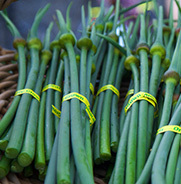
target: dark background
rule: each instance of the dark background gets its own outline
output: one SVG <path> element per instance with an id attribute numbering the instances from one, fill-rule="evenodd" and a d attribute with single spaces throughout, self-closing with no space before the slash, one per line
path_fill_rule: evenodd
<path id="1" fill-rule="evenodd" d="M 81 35 L 80 31 L 81 27 L 81 6 L 84 5 L 87 16 L 87 8 L 88 0 L 71 0 L 73 1 L 67 0 L 20 0 L 13 3 L 7 8 L 8 14 L 10 18 L 16 26 L 21 34 L 26 40 L 28 32 L 30 29 L 34 19 L 34 17 L 39 8 L 40 8 L 44 7 L 47 3 L 51 3 L 51 5 L 49 9 L 43 18 L 40 24 L 38 32 L 38 35 L 41 40 L 45 39 L 44 38 L 45 33 L 46 29 L 51 21 L 54 21 L 54 24 L 51 35 L 51 40 L 53 40 L 56 35 L 58 31 L 58 28 L 55 22 L 53 17 L 56 17 L 56 11 L 57 9 L 61 11 L 65 18 L 67 8 L 70 2 L 73 2 L 70 13 L 70 17 L 72 22 L 72 29 L 78 39 Z M 13 38 L 10 32 L 7 28 L 5 22 L 1 16 L 0 17 L 0 46 L 5 47 L 3 48 L 13 49 L 12 42 L 13 44 Z M 99 1 L 95 0 L 91 1 L 93 8 L 94 6 L 98 6 L 100 5 Z"/>

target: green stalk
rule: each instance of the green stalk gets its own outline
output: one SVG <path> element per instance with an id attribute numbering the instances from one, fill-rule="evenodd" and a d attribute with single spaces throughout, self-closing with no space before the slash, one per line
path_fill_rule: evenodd
<path id="1" fill-rule="evenodd" d="M 12 124 L 7 131 L 7 133 L 5 130 L 5 133 L 2 137 L 0 141 L 0 150 L 6 151 L 5 150 L 7 146 L 11 135 L 13 124 Z"/>
<path id="2" fill-rule="evenodd" d="M 25 167 L 29 165 L 30 165 L 34 158 L 35 154 L 35 149 L 36 145 L 35 144 L 36 140 L 38 119 L 39 109 L 40 101 L 39 103 L 36 99 L 32 99 L 32 100 L 29 112 L 27 124 L 26 131 L 24 139 L 23 148 L 22 146 L 21 152 L 18 156 L 18 161 L 21 166 Z M 44 77 L 45 72 L 48 64 L 51 58 L 51 52 L 48 50 L 43 50 L 42 53 L 41 63 L 39 72 L 37 80 L 35 89 L 35 93 L 40 96 L 42 88 L 42 85 Z"/>
<path id="3" fill-rule="evenodd" d="M 156 184 L 156 183 L 163 184 L 161 183 L 166 183 L 165 178 L 165 169 L 167 160 L 171 145 L 175 135 L 175 133 L 171 132 L 167 132 L 165 133 L 164 133 L 163 137 L 158 148 L 154 161 L 152 171 L 152 181 Z M 174 115 L 169 124 L 169 125 L 174 124 L 174 125 L 178 124 L 179 119 L 175 119 L 175 122 L 173 122 L 173 118 L 177 115 L 174 114 Z M 166 148 L 165 145 L 165 144 L 167 144 Z M 180 115 L 179 118 L 181 118 Z"/>
<path id="4" fill-rule="evenodd" d="M 71 99 L 70 105 L 71 117 L 70 122 L 71 120 L 71 139 L 73 152 L 74 154 L 75 162 L 79 175 L 80 179 L 82 183 L 86 182 L 87 183 L 94 183 L 92 174 L 91 173 L 88 161 L 87 160 L 87 156 L 85 150 L 83 136 L 81 119 L 80 112 L 80 101 L 77 99 Z M 60 24 L 63 29 L 63 33 L 59 40 L 61 45 L 65 48 L 68 54 L 69 59 L 70 63 L 70 74 L 71 92 L 75 92 L 79 93 L 79 87 L 78 74 L 75 54 L 73 46 L 75 42 L 75 41 L 74 37 L 70 34 L 66 32 L 68 31 L 65 29 L 65 23 L 62 14 L 58 11 L 57 10 L 57 14 L 59 21 Z M 79 142 L 79 144 L 76 143 Z"/>
<path id="5" fill-rule="evenodd" d="M 129 94 L 124 101 L 121 111 L 120 115 L 119 116 L 120 120 L 119 118 L 119 124 L 120 124 L 119 128 L 119 132 L 120 136 L 122 135 L 123 131 L 123 129 L 125 121 L 126 116 L 125 109 L 126 106 L 131 96 Z M 129 86 L 128 91 L 132 89 L 133 89 L 133 80 L 131 80 Z"/>
<path id="6" fill-rule="evenodd" d="M 74 183 L 75 177 L 75 164 L 73 154 L 71 154 L 70 161 L 70 175 L 71 183 Z"/>
<path id="7" fill-rule="evenodd" d="M 0 163 L 0 179 L 4 178 L 9 172 L 10 170 L 11 159 L 7 158 L 4 154 L 1 158 Z"/>
<path id="8" fill-rule="evenodd" d="M 108 90 L 104 92 L 105 94 L 103 105 L 101 118 L 101 122 L 100 127 L 101 125 L 100 134 L 100 155 L 103 160 L 109 160 L 111 156 L 110 138 L 110 131 L 109 133 L 110 127 L 111 104 L 112 102 L 113 92 L 110 90 Z M 114 55 L 112 67 L 110 73 L 110 75 L 108 80 L 108 84 L 114 85 L 114 83 L 116 76 L 118 64 L 119 58 L 119 52 L 114 50 Z M 113 147 L 114 150 L 114 145 L 112 145 Z M 114 95 L 116 95 L 115 93 Z"/>
<path id="9" fill-rule="evenodd" d="M 111 136 L 110 143 L 112 151 L 117 152 L 118 145 L 119 141 L 119 131 L 118 114 L 118 109 L 119 97 L 118 99 L 116 95 L 113 95 L 111 109 L 111 119 L 110 123 L 111 131 Z M 120 92 L 120 88 L 122 79 L 124 72 L 124 62 L 125 58 L 124 56 L 120 59 L 118 68 L 117 73 L 115 84 L 115 86 Z"/>
<path id="10" fill-rule="evenodd" d="M 59 66 L 56 79 L 55 84 L 58 86 L 60 86 L 62 91 L 63 91 L 62 86 L 63 88 L 62 81 L 63 83 L 63 78 L 64 74 L 63 76 L 64 71 L 63 73 L 64 69 L 64 62 L 60 61 L 61 63 L 60 62 Z M 63 94 L 58 91 L 55 91 L 54 100 L 55 106 L 57 109 L 61 109 L 61 102 L 60 104 L 61 100 L 61 96 L 63 96 L 60 94 Z M 57 132 L 58 125 L 60 120 L 56 115 L 55 117 L 55 132 Z"/>
<path id="11" fill-rule="evenodd" d="M 126 171 L 125 183 L 127 184 L 128 183 L 130 184 L 135 183 L 136 179 L 136 163 L 137 145 L 137 130 L 136 132 L 138 125 L 138 103 L 140 102 L 135 102 L 132 106 L 130 125 L 129 133 L 128 138 L 127 158 Z M 126 36 L 125 35 L 125 40 L 127 51 L 127 57 L 124 63 L 125 67 L 127 70 L 131 70 L 133 75 L 134 81 L 134 94 L 138 93 L 139 91 L 139 73 L 137 68 L 139 65 L 139 61 L 136 57 L 131 54 L 131 51 L 129 47 L 128 41 Z"/>
<path id="12" fill-rule="evenodd" d="M 84 150 L 84 145 L 83 141 L 81 121 L 80 114 L 80 101 L 79 101 L 76 99 L 72 99 L 71 102 L 71 124 L 72 144 L 75 160 L 76 166 L 78 170 L 81 181 L 82 183 L 86 178 L 86 183 L 93 183 L 93 178 L 91 174 L 90 170 L 86 157 L 87 157 Z M 69 56 L 69 60 L 71 61 L 70 65 L 71 83 L 71 92 L 77 92 L 79 91 L 78 86 L 78 75 L 77 75 L 75 59 L 74 52 L 72 45 L 73 44 L 67 43 L 65 45 Z M 83 159 L 84 161 L 83 165 L 81 164 L 80 164 Z M 79 144 L 77 146 L 77 142 L 78 140 Z M 73 62 L 74 60 L 74 64 Z"/>
<path id="13" fill-rule="evenodd" d="M 180 146 L 181 136 L 180 134 L 176 134 L 174 139 L 172 147 L 170 152 L 168 161 L 166 170 L 166 174 L 165 179 L 166 177 L 166 182 L 167 184 L 171 184 L 174 183 L 174 179 L 176 171 L 176 167 L 179 153 Z"/>
<path id="14" fill-rule="evenodd" d="M 24 167 L 23 167 L 18 163 L 17 159 L 14 159 L 11 163 L 11 172 L 18 173 L 24 172 L 23 171 Z"/>
<path id="15" fill-rule="evenodd" d="M 96 53 L 93 59 L 94 59 L 96 65 L 96 69 L 94 73 L 92 74 L 91 78 L 91 82 L 93 85 L 94 87 L 95 85 L 98 74 L 100 70 L 101 64 L 102 66 L 103 58 L 104 57 L 107 47 L 107 42 L 103 39 L 101 40 Z"/>
<path id="16" fill-rule="evenodd" d="M 130 184 L 135 183 L 136 179 L 136 167 L 137 145 L 137 130 L 136 132 L 138 125 L 138 102 L 135 102 L 132 106 L 131 118 L 130 125 L 129 133 L 128 138 L 128 147 L 127 154 L 126 171 L 126 184 Z M 135 64 L 136 63 L 131 63 L 130 65 L 134 78 L 134 94 L 138 93 L 139 91 L 139 75 L 138 70 Z"/>
<path id="17" fill-rule="evenodd" d="M 35 167 L 41 174 L 45 169 L 46 165 L 45 156 L 45 144 L 44 137 L 45 139 L 44 133 L 45 127 L 45 115 L 46 99 L 46 95 L 47 91 L 44 91 L 42 95 L 41 96 L 40 107 L 38 119 L 37 135 L 36 146 L 36 150 L 38 150 L 35 154 Z M 47 75 L 46 73 L 46 78 L 44 83 L 44 87 L 48 84 L 49 76 L 49 69 Z"/>
<path id="18" fill-rule="evenodd" d="M 133 30 L 133 32 L 129 42 L 130 42 L 130 47 L 132 51 L 136 46 L 137 41 L 139 40 L 137 40 L 138 36 L 137 38 L 139 26 L 140 20 L 140 16 L 137 16 Z"/>
<path id="19" fill-rule="evenodd" d="M 98 118 L 101 116 L 96 116 L 96 120 L 94 124 L 92 136 L 93 148 L 93 157 L 94 161 L 96 164 L 100 164 L 101 162 L 99 147 L 100 147 L 100 124 L 99 122 L 98 124 Z M 104 79 L 105 71 L 106 71 L 105 69 L 107 65 L 107 54 L 104 58 L 103 65 L 102 69 L 101 76 L 99 83 L 99 88 L 98 88 L 99 90 L 102 85 Z M 96 96 L 96 98 L 94 104 L 93 109 L 92 111 L 94 115 L 96 114 L 99 100 L 99 96 Z M 100 123 L 100 119 L 99 121 Z"/>
<path id="20" fill-rule="evenodd" d="M 177 167 L 174 180 L 174 184 L 176 184 L 180 183 L 181 167 L 181 149 L 179 152 L 177 163 L 176 169 Z"/>
<path id="21" fill-rule="evenodd" d="M 127 152 L 128 138 L 129 129 L 131 117 L 131 114 L 132 108 L 127 114 L 125 118 L 125 121 L 122 133 L 120 139 L 118 148 L 117 153 L 116 160 L 114 168 L 113 177 L 113 181 L 112 183 L 116 184 L 125 183 L 126 165 L 126 156 Z"/>
<path id="22" fill-rule="evenodd" d="M 29 39 L 36 38 L 38 37 L 38 28 L 41 21 L 43 17 L 48 10 L 50 6 L 49 2 L 44 8 L 39 9 L 39 11 L 37 12 L 32 25 L 30 32 Z"/>
<path id="23" fill-rule="evenodd" d="M 44 180 L 44 184 L 56 184 L 57 182 L 57 171 L 56 173 L 57 165 L 57 159 L 58 143 L 59 132 L 59 128 L 58 126 L 58 130 L 55 136 L 54 142 L 52 150 L 50 159 L 48 164 L 47 171 L 46 170 L 46 167 L 44 171 L 39 174 L 42 174 L 46 172 L 46 176 L 45 176 Z"/>
<path id="24" fill-rule="evenodd" d="M 110 70 L 112 63 L 113 53 L 114 47 L 110 44 L 109 43 L 107 62 L 106 66 L 103 80 L 102 85 L 103 86 L 107 85 L 108 78 L 109 76 Z M 98 128 L 99 126 L 100 128 L 101 118 L 102 110 L 104 98 L 104 93 L 100 93 L 98 97 L 98 101 L 96 115 L 96 124 L 99 124 Z M 98 159 L 99 161 L 99 158 L 96 158 L 96 160 Z"/>
<path id="25" fill-rule="evenodd" d="M 80 94 L 84 96 L 86 96 L 86 87 L 88 82 L 90 86 L 89 80 L 87 78 L 87 66 L 88 52 L 92 47 L 92 42 L 90 38 L 89 39 L 86 33 L 85 18 L 85 13 L 84 6 L 82 6 L 82 21 L 83 29 L 82 36 L 77 42 L 77 46 L 81 51 L 80 68 Z M 85 107 L 86 109 L 85 104 L 81 103 L 81 117 L 83 132 L 84 135 L 85 133 L 86 114 Z M 90 67 L 90 71 L 91 73 L 91 69 Z M 89 88 L 88 93 L 90 90 Z"/>
<path id="26" fill-rule="evenodd" d="M 163 135 L 164 134 L 159 134 L 157 135 L 148 158 L 143 170 L 137 182 L 135 183 L 139 184 L 148 183 L 149 180 L 151 175 L 151 171 L 154 159 L 157 152 L 157 150 L 162 139 Z M 161 127 L 167 124 L 170 116 L 169 111 L 165 111 L 165 109 L 171 109 L 167 107 L 171 107 L 172 101 L 172 96 L 170 99 L 170 95 L 173 90 L 174 86 L 170 82 L 171 86 L 167 85 L 168 90 L 166 90 L 165 99 L 164 103 L 163 110 L 162 118 L 160 126 Z M 169 125 L 174 124 L 180 121 L 177 120 L 180 118 L 179 112 L 179 109 L 181 109 L 181 105 L 180 104 L 173 116 L 169 124 Z M 170 89 L 170 93 L 169 91 Z M 163 118 L 164 116 L 164 120 Z"/>
<path id="27" fill-rule="evenodd" d="M 90 92 L 90 87 L 89 89 L 91 76 L 92 66 L 92 59 L 95 53 L 94 48 L 97 46 L 93 46 L 93 42 L 95 38 L 95 30 L 93 27 L 92 31 L 91 38 L 88 38 L 86 32 L 85 19 L 85 15 L 84 8 L 82 8 L 82 20 L 83 30 L 82 37 L 77 43 L 78 48 L 82 49 L 81 50 L 80 70 L 80 93 L 84 96 L 89 100 Z M 83 134 L 85 141 L 85 149 L 91 173 L 93 176 L 92 155 L 91 143 L 90 128 L 90 123 L 86 115 L 85 106 L 82 102 L 81 105 L 81 110 L 82 118 L 81 118 L 83 129 Z M 99 38 L 96 43 L 97 45 L 99 42 Z"/>
<path id="28" fill-rule="evenodd" d="M 70 112 L 70 102 L 68 101 L 66 101 L 62 103 L 61 118 L 59 124 L 59 134 L 57 146 L 58 147 L 57 154 L 57 169 L 56 167 L 57 173 L 57 183 L 71 183 L 70 180 Z M 63 58 L 65 67 L 65 71 L 64 76 L 65 76 L 64 81 L 64 90 L 63 95 L 66 95 L 70 93 L 70 78 L 69 65 L 69 61 L 67 53 L 64 53 Z"/>
<path id="29" fill-rule="evenodd" d="M 137 174 L 137 179 L 139 176 L 144 166 L 146 160 L 147 140 L 146 142 L 147 132 L 146 134 L 147 130 L 148 110 L 148 102 L 145 100 L 141 100 L 139 104 L 139 111 L 138 138 L 137 158 L 137 170 L 136 168 Z M 144 15 L 141 15 L 141 26 L 140 39 L 139 43 L 137 47 L 137 52 L 139 53 L 140 63 L 140 91 L 144 92 L 148 92 L 148 79 L 149 75 L 148 64 L 148 58 L 149 48 L 146 43 L 145 26 L 145 24 Z"/>
<path id="30" fill-rule="evenodd" d="M 23 143 L 23 140 L 25 132 L 28 115 L 32 97 L 30 94 L 23 94 L 21 97 L 21 99 L 17 110 L 16 115 L 14 120 L 12 133 L 5 153 L 8 158 L 16 158 L 20 151 Z M 28 77 L 25 87 L 25 88 L 34 90 L 39 70 L 39 51 L 41 48 L 41 42 L 37 39 L 31 39 L 29 43 L 30 52 L 31 56 L 31 60 L 32 66 L 30 71 Z"/>
<path id="31" fill-rule="evenodd" d="M 155 42 L 152 46 L 150 50 L 150 52 L 152 55 L 152 69 L 150 78 L 149 89 L 149 94 L 150 94 L 155 97 L 156 97 L 157 92 L 158 88 L 157 89 L 158 84 L 159 72 L 160 72 L 161 60 L 164 59 L 165 55 L 165 48 L 163 47 L 162 40 L 162 34 L 163 16 L 163 7 L 160 6 L 159 9 L 159 17 L 158 24 L 157 37 Z M 151 146 L 151 139 L 153 126 L 153 122 L 154 116 L 153 117 L 154 111 L 154 107 L 150 104 L 149 103 L 148 112 L 148 123 L 147 128 L 148 126 L 147 139 L 147 153 L 148 153 Z"/>
<path id="32" fill-rule="evenodd" d="M 55 90 L 51 89 L 48 89 L 47 91 L 46 100 L 46 104 L 45 121 L 45 146 L 46 160 L 47 162 L 50 158 L 52 148 L 54 140 L 55 128 L 54 119 L 54 115 L 52 112 L 52 106 L 54 103 L 54 98 Z M 52 56 L 50 68 L 50 74 L 48 84 L 55 84 L 59 59 L 60 46 L 59 45 L 57 40 L 56 40 L 51 43 L 50 48 L 52 51 Z"/>

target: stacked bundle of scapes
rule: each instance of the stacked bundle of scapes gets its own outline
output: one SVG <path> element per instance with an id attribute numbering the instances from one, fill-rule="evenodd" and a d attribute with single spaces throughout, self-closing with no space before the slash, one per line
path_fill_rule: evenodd
<path id="1" fill-rule="evenodd" d="M 104 181 L 111 184 L 122 183 L 130 184 L 163 183 L 180 183 L 181 165 L 180 135 L 181 105 L 180 89 L 181 59 L 180 51 L 181 47 L 180 20 L 175 28 L 173 22 L 173 0 L 171 1 L 169 19 L 164 19 L 162 6 L 158 7 L 154 0 L 154 6 L 156 19 L 152 20 L 149 15 L 147 9 L 149 1 L 139 3 L 125 9 L 120 7 L 120 1 L 116 0 L 116 6 L 111 6 L 106 13 L 104 6 L 104 1 L 101 2 L 100 11 L 96 19 L 91 17 L 91 3 L 88 4 L 88 23 L 86 24 L 84 6 L 81 10 L 82 30 L 82 37 L 77 40 L 71 29 L 71 20 L 69 15 L 71 3 L 67 9 L 66 22 L 58 9 L 56 12 L 58 25 L 60 30 L 55 39 L 50 42 L 50 38 L 53 22 L 47 28 L 45 38 L 43 42 L 38 38 L 37 31 L 42 18 L 48 10 L 50 3 L 39 10 L 36 15 L 27 39 L 25 40 L 5 12 L 0 12 L 14 38 L 13 45 L 17 51 L 17 60 L 19 72 L 18 83 L 14 98 L 9 108 L 0 121 L 0 147 L 1 151 L 0 170 L 0 178 L 5 177 L 9 172 L 22 173 L 29 169 L 33 172 L 38 173 L 39 178 L 47 184 L 52 183 L 82 183 L 93 184 L 95 180 L 95 171 L 98 166 L 107 167 L 107 172 Z M 133 18 L 124 16 L 126 12 L 144 3 L 146 4 L 145 13 Z M 128 94 L 124 97 L 120 92 L 125 79 L 129 84 Z M 124 98 L 124 102 L 119 112 L 119 102 Z M 125 46 L 119 46 L 119 39 L 123 40 Z M 123 30 L 116 34 L 117 29 L 121 26 Z M 178 10 L 181 9 L 177 1 Z M 181 17 L 181 11 L 178 16 Z"/>

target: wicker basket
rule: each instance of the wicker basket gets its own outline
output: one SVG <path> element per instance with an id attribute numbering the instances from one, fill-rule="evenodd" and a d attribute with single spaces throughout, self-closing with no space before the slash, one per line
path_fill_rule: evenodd
<path id="1" fill-rule="evenodd" d="M 11 103 L 15 92 L 17 87 L 18 73 L 18 66 L 16 62 L 13 63 L 12 61 L 14 58 L 15 52 L 13 51 L 8 50 L 0 48 L 0 118 L 1 120 L 4 114 L 5 114 Z"/>

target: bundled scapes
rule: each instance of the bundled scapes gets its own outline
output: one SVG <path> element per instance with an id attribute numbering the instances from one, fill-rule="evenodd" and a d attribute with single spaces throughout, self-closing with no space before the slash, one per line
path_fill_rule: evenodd
<path id="1" fill-rule="evenodd" d="M 72 3 L 67 9 L 66 21 L 60 11 L 56 9 L 57 22 L 60 29 L 53 41 L 50 40 L 54 22 L 49 23 L 43 42 L 38 37 L 37 31 L 42 18 L 48 10 L 49 4 L 39 10 L 36 15 L 27 39 L 23 39 L 19 32 L 6 13 L 0 12 L 15 39 L 13 44 L 17 52 L 17 60 L 19 68 L 19 76 L 17 89 L 12 103 L 6 113 L 0 121 L 0 147 L 1 151 L 0 168 L 0 178 L 5 177 L 9 172 L 22 173 L 26 176 L 35 175 L 46 184 L 65 183 L 82 183 L 90 184 L 97 183 L 101 178 L 105 183 L 113 184 L 180 183 L 181 163 L 180 141 L 181 101 L 180 93 L 181 57 L 181 43 L 180 22 L 175 29 L 173 22 L 173 0 L 170 5 L 169 19 L 164 19 L 164 8 L 153 2 L 155 10 L 152 10 L 156 18 L 151 17 L 147 10 L 149 1 L 145 1 L 126 8 L 120 7 L 120 0 L 116 1 L 115 6 L 105 9 L 104 0 L 102 0 L 100 8 L 93 14 L 91 4 L 88 4 L 88 23 L 86 19 L 84 5 L 81 10 L 81 19 L 82 25 L 81 38 L 77 39 L 71 28 L 71 19 L 69 15 Z M 145 12 L 135 17 L 126 17 L 126 12 L 140 5 L 145 4 Z M 180 5 L 176 0 L 179 11 L 177 16 L 181 18 Z M 107 173 L 103 175 L 97 171 L 101 169 Z"/>

